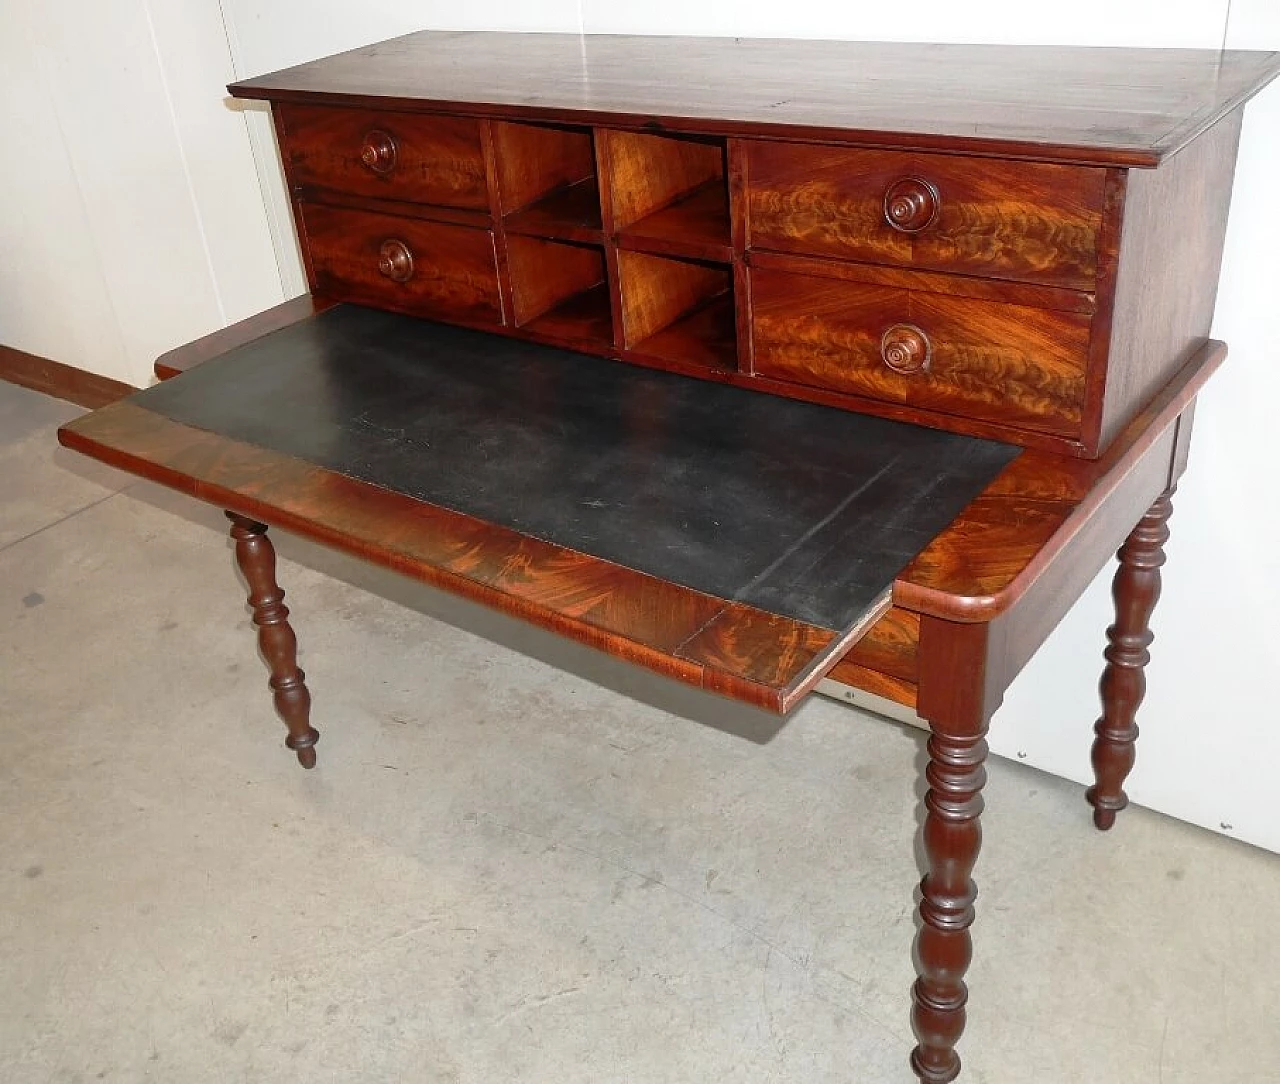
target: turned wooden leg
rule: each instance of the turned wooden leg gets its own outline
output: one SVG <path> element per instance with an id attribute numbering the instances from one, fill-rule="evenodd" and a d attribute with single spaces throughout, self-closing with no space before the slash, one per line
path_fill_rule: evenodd
<path id="1" fill-rule="evenodd" d="M 313 768 L 316 762 L 315 745 L 320 735 L 309 725 L 310 695 L 304 680 L 305 675 L 296 662 L 297 644 L 295 634 L 288 621 L 289 611 L 283 602 L 284 593 L 276 581 L 276 555 L 265 525 L 234 513 L 226 512 L 232 524 L 230 532 L 234 542 L 237 562 L 250 588 L 248 600 L 258 632 L 259 647 L 270 669 L 269 685 L 272 691 L 276 710 L 289 729 L 285 744 L 295 752 L 303 768 Z"/>
<path id="2" fill-rule="evenodd" d="M 1096 724 L 1091 756 L 1096 783 L 1087 793 L 1097 829 L 1110 830 L 1118 812 L 1129 803 L 1123 785 L 1135 762 L 1135 745 L 1139 732 L 1135 719 L 1146 690 L 1144 669 L 1150 658 L 1149 647 L 1154 638 L 1148 624 L 1161 592 L 1161 568 L 1166 559 L 1163 547 L 1169 537 L 1168 520 L 1172 512 L 1173 487 L 1158 498 L 1118 551 L 1119 566 L 1113 581 L 1112 593 L 1115 601 L 1116 621 L 1107 631 L 1108 645 L 1104 653 L 1107 663 L 1099 685 L 1103 714 Z"/>
<path id="3" fill-rule="evenodd" d="M 960 1059 L 954 1050 L 965 1027 L 968 990 L 963 980 L 973 955 L 970 928 L 974 920 L 977 890 L 971 876 L 981 846 L 982 789 L 986 781 L 985 762 L 988 749 L 983 733 L 962 738 L 934 732 L 928 742 L 926 810 L 923 839 L 928 865 L 921 887 L 920 915 L 923 921 L 914 945 L 918 978 L 913 988 L 912 1026 L 918 1043 L 911 1057 L 912 1068 L 924 1084 L 947 1084 L 960 1074 Z"/>

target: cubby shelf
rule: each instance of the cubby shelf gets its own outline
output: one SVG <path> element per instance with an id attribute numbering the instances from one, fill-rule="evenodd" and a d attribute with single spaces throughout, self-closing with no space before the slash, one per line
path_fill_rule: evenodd
<path id="1" fill-rule="evenodd" d="M 730 269 L 713 263 L 672 258 L 628 250 L 619 251 L 623 346 L 628 356 L 711 369 L 734 369 L 737 355 L 733 285 Z"/>
<path id="2" fill-rule="evenodd" d="M 512 307 L 510 322 L 518 332 L 543 341 L 669 367 L 729 372 L 737 367 L 736 318 L 731 264 L 734 260 L 724 140 L 673 134 L 520 122 L 494 122 L 492 136 L 501 224 L 498 243 L 504 246 Z"/>
<path id="3" fill-rule="evenodd" d="M 561 301 L 549 310 L 523 325 L 523 330 L 532 336 L 556 342 L 577 343 L 607 347 L 611 346 L 613 337 L 610 293 L 607 283 L 602 282 Z"/>
<path id="4" fill-rule="evenodd" d="M 733 255 L 730 231 L 727 190 L 722 179 L 716 178 L 702 185 L 683 197 L 647 215 L 618 233 L 618 243 L 620 247 L 638 251 L 716 261 L 729 262 Z"/>
<path id="5" fill-rule="evenodd" d="M 599 193 L 596 178 L 592 176 L 548 193 L 528 206 L 505 216 L 504 225 L 506 232 L 521 235 L 599 244 L 603 239 Z"/>
<path id="6" fill-rule="evenodd" d="M 638 343 L 629 353 L 641 358 L 649 358 L 671 363 L 686 363 L 710 369 L 733 370 L 736 366 L 735 310 L 732 293 L 727 291 L 714 297 L 676 319 L 673 323 Z"/>
<path id="7" fill-rule="evenodd" d="M 613 337 L 610 296 L 607 281 L 607 266 L 603 247 L 515 235 L 507 237 L 508 267 L 511 280 L 514 324 L 529 335 L 557 342 L 612 347 Z"/>
<path id="8" fill-rule="evenodd" d="M 603 241 L 593 133 L 589 128 L 583 128 L 495 121 L 492 129 L 496 174 L 505 231 L 509 234 L 599 244 Z"/>

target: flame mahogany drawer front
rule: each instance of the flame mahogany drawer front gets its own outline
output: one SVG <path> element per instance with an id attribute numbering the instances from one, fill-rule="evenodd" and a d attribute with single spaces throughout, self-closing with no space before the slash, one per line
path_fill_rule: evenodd
<path id="1" fill-rule="evenodd" d="M 749 244 L 753 247 L 802 254 L 826 255 L 856 260 L 1090 290 L 1096 282 L 1098 239 L 1103 210 L 1105 169 L 927 153 L 912 153 L 746 141 Z"/>
<path id="2" fill-rule="evenodd" d="M 327 297 L 401 312 L 481 326 L 499 326 L 505 321 L 500 297 L 494 238 L 492 231 L 393 215 L 303 203 L 297 208 L 316 287 Z"/>
<path id="3" fill-rule="evenodd" d="M 913 406 L 1067 436 L 1080 433 L 1090 328 L 1089 315 L 761 268 L 751 269 L 755 369 L 762 375 Z"/>
<path id="4" fill-rule="evenodd" d="M 489 206 L 479 121 L 470 118 L 290 104 L 276 106 L 282 154 L 294 187 L 316 187 L 362 196 L 416 202 L 486 212 Z"/>

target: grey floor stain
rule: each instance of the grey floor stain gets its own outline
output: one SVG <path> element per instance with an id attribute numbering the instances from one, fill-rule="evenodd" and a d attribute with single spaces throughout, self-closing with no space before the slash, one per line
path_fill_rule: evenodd
<path id="1" fill-rule="evenodd" d="M 46 600 L 44 596 L 38 591 L 32 591 L 22 598 L 23 606 L 29 609 L 37 607 L 43 604 Z"/>

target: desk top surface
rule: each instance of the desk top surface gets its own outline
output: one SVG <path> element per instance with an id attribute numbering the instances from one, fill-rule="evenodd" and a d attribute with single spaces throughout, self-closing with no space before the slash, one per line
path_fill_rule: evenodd
<path id="1" fill-rule="evenodd" d="M 77 419 L 59 430 L 59 440 L 68 447 L 218 505 L 267 522 L 516 615 L 677 679 L 780 712 L 799 701 L 866 630 L 866 623 L 838 632 L 711 595 L 349 476 L 299 458 L 176 420 L 147 406 L 137 395 Z M 1090 461 L 1033 451 L 1019 453 L 895 579 L 892 595 L 895 606 L 953 621 L 990 621 L 1010 611 L 1090 533 L 1110 492 L 1123 484 L 1161 434 L 1166 434 L 1226 353 L 1222 344 L 1210 342 L 1122 433 L 1101 459 Z M 311 328 L 326 305 L 304 296 L 166 355 L 156 367 L 170 373 L 218 372 L 227 356 L 289 329 Z M 583 366 L 638 375 L 638 371 L 583 357 Z M 759 403 L 786 409 L 785 401 L 759 395 Z"/>
<path id="2" fill-rule="evenodd" d="M 831 631 L 850 630 L 888 591 L 895 577 L 1019 453 L 1019 448 L 589 357 L 569 351 L 349 305 L 341 306 L 234 350 L 217 361 L 134 396 L 136 405 L 200 429 L 294 457 L 389 490 L 719 598 Z"/>
<path id="3" fill-rule="evenodd" d="M 1252 51 L 866 43 L 832 41 L 423 31 L 241 82 L 229 88 L 239 97 L 501 113 L 536 118 L 624 124 L 692 131 L 703 129 L 814 138 L 847 138 L 869 145 L 1041 157 L 1103 165 L 1154 166 L 1254 94 L 1280 73 L 1280 53 Z"/>

